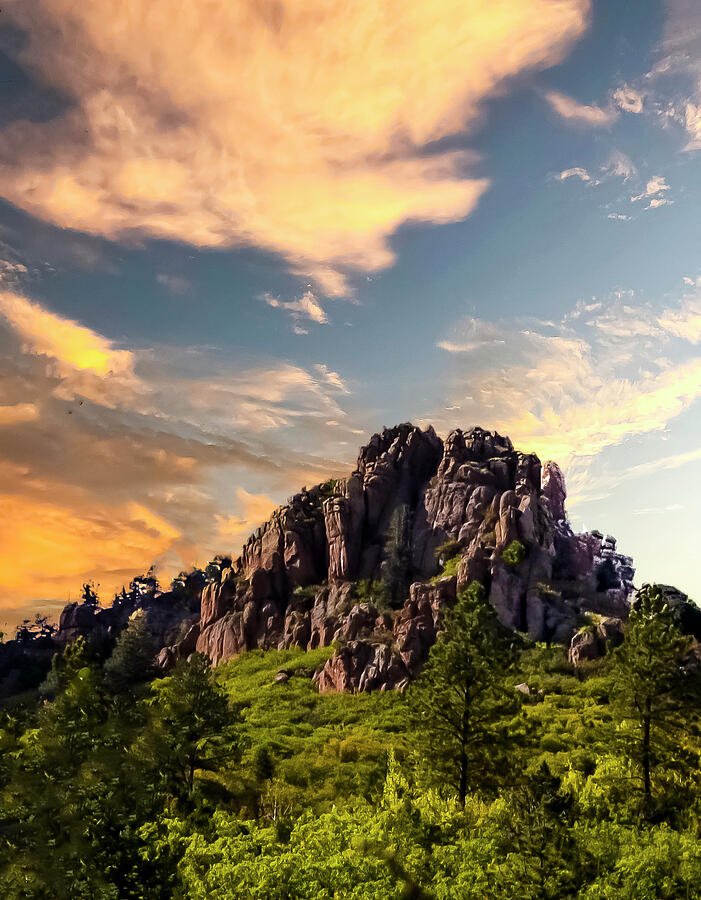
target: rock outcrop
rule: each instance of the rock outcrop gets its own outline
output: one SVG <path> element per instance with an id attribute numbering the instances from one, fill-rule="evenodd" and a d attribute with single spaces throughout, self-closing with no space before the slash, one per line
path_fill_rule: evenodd
<path id="1" fill-rule="evenodd" d="M 603 657 L 608 652 L 621 644 L 624 638 L 623 619 L 604 616 L 598 623 L 583 627 L 572 637 L 568 653 L 570 662 L 575 666 Z"/>
<path id="2" fill-rule="evenodd" d="M 82 635 L 97 656 L 106 657 L 132 612 L 145 609 L 149 631 L 162 648 L 155 663 L 163 671 L 196 650 L 207 654 L 215 665 L 249 649 L 337 646 L 333 656 L 314 677 L 320 690 L 403 689 L 425 661 L 441 629 L 445 610 L 453 604 L 459 590 L 475 579 L 482 583 L 502 624 L 540 641 L 577 642 L 572 651 L 578 662 L 601 650 L 609 635 L 576 636 L 588 612 L 623 621 L 633 588 L 633 560 L 617 552 L 615 539 L 596 531 L 576 534 L 567 520 L 565 480 L 559 466 L 515 449 L 508 437 L 479 428 L 452 431 L 444 442 L 432 429 L 403 424 L 375 435 L 360 452 L 355 470 L 345 479 L 329 481 L 296 494 L 247 540 L 239 558 L 217 557 L 205 570 L 162 594 L 151 576 L 139 579 L 107 609 L 93 603 L 69 604 L 61 615 L 58 631 L 35 642 L 40 671 L 47 669 L 51 654 Z M 27 648 L 0 646 L 0 676 L 12 684 L 17 660 L 26 664 Z"/>
<path id="3" fill-rule="evenodd" d="M 354 472 L 346 479 L 328 482 L 295 495 L 249 538 L 240 557 L 216 568 L 202 595 L 200 631 L 196 646 L 216 664 L 248 649 L 298 646 L 309 649 L 337 643 L 337 652 L 314 678 L 321 690 L 357 690 L 403 688 L 423 663 L 440 630 L 443 611 L 454 602 L 458 589 L 475 579 L 482 582 L 501 622 L 536 639 L 569 642 L 587 612 L 623 619 L 627 613 L 634 572 L 631 559 L 618 553 L 615 540 L 598 532 L 575 533 L 567 520 L 565 480 L 558 465 L 515 450 L 509 438 L 479 428 L 452 431 L 444 443 L 430 427 L 424 430 L 405 424 L 376 434 L 360 452 Z M 440 570 L 447 561 L 457 574 L 441 579 Z"/>

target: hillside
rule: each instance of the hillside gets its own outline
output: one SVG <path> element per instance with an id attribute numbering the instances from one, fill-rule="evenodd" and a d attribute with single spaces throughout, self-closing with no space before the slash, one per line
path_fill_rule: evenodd
<path id="1" fill-rule="evenodd" d="M 43 621 L 0 647 L 5 703 L 0 712 L 0 895 L 7 898 L 293 900 L 556 898 L 650 900 L 696 897 L 701 876 L 701 610 L 671 586 L 632 587 L 633 563 L 599 532 L 575 534 L 566 520 L 564 479 L 558 466 L 515 451 L 507 438 L 479 429 L 453 432 L 444 444 L 434 432 L 403 425 L 372 437 L 350 477 L 301 491 L 250 537 L 237 560 L 219 556 L 205 569 L 184 573 L 164 592 L 153 573 L 137 578 L 105 608 L 87 584 L 83 602 L 66 606 L 56 630 Z"/>

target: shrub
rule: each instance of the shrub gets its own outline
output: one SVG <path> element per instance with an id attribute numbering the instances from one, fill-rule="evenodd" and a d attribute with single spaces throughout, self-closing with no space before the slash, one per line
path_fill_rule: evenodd
<path id="1" fill-rule="evenodd" d="M 516 539 L 506 547 L 502 553 L 502 559 L 506 565 L 515 568 L 521 564 L 525 559 L 527 555 L 527 550 L 523 543 Z"/>

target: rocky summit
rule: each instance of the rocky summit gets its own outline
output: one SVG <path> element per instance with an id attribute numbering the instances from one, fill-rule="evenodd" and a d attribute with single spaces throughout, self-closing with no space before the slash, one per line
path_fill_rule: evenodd
<path id="1" fill-rule="evenodd" d="M 207 569 L 208 581 L 202 590 L 200 620 L 188 632 L 187 639 L 163 648 L 157 660 L 163 670 L 195 646 L 216 664 L 253 648 L 319 647 L 336 643 L 335 655 L 314 676 L 320 690 L 354 691 L 405 687 L 424 661 L 441 627 L 442 613 L 454 600 L 459 589 L 475 579 L 483 584 L 502 624 L 538 640 L 571 643 L 589 612 L 608 620 L 594 640 L 575 642 L 573 662 L 591 656 L 628 612 L 634 574 L 632 559 L 617 552 L 615 539 L 596 531 L 576 534 L 567 521 L 565 477 L 557 464 L 514 449 L 511 439 L 478 427 L 452 431 L 444 442 L 432 429 L 403 424 L 374 435 L 359 454 L 355 470 L 345 479 L 333 480 L 297 493 L 248 539 L 239 558 L 218 557 Z"/>

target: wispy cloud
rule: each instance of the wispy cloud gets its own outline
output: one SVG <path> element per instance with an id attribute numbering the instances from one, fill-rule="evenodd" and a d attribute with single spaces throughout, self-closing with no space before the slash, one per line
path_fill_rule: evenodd
<path id="1" fill-rule="evenodd" d="M 644 106 L 644 97 L 642 93 L 629 85 L 624 84 L 613 91 L 612 97 L 613 101 L 619 109 L 625 112 L 635 114 L 642 114 Z"/>
<path id="2" fill-rule="evenodd" d="M 614 177 L 620 177 L 627 181 L 638 173 L 635 165 L 627 155 L 616 149 L 614 149 L 611 153 L 607 162 L 603 170 L 607 175 Z"/>
<path id="3" fill-rule="evenodd" d="M 236 492 L 236 499 L 240 512 L 235 515 L 228 515 L 216 514 L 216 520 L 219 534 L 222 540 L 228 546 L 233 546 L 238 548 L 255 529 L 266 521 L 277 505 L 267 495 L 250 493 L 240 487 Z"/>
<path id="4" fill-rule="evenodd" d="M 20 423 L 33 421 L 38 418 L 39 412 L 39 407 L 33 403 L 18 403 L 5 406 L 0 405 L 0 426 L 5 425 L 14 425 Z"/>
<path id="5" fill-rule="evenodd" d="M 293 322 L 293 330 L 299 334 L 307 334 L 308 330 L 299 323 L 305 320 L 318 324 L 328 324 L 328 317 L 316 296 L 311 290 L 307 290 L 299 299 L 292 301 L 284 301 L 273 296 L 269 293 L 265 293 L 261 298 L 266 304 L 274 308 L 282 309 L 290 314 Z"/>
<path id="6" fill-rule="evenodd" d="M 180 6 L 175 17 L 171 0 L 139 0 L 116 7 L 111 0 L 93 0 L 66 11 L 65 0 L 26 0 L 6 6 L 3 13 L 27 35 L 20 60 L 72 101 L 64 113 L 45 122 L 16 122 L 1 132 L 0 194 L 12 203 L 53 224 L 115 239 L 141 233 L 210 248 L 250 243 L 283 254 L 295 270 L 311 275 L 328 295 L 347 293 L 347 270 L 375 271 L 394 261 L 388 238 L 406 221 L 451 222 L 469 216 L 489 182 L 475 173 L 475 156 L 462 152 L 427 152 L 428 143 L 475 127 L 484 103 L 508 78 L 557 63 L 588 25 L 590 0 L 437 0 L 406 0 L 387 15 L 375 5 L 352 0 L 262 3 L 218 1 Z"/>
<path id="7" fill-rule="evenodd" d="M 580 456 L 593 456 L 636 435 L 659 431 L 701 397 L 701 360 L 680 348 L 674 364 L 664 355 L 670 341 L 697 342 L 701 321 L 694 301 L 684 301 L 657 314 L 652 308 L 627 305 L 625 298 L 583 305 L 559 322 L 546 324 L 484 323 L 489 330 L 498 329 L 505 344 L 496 364 L 492 355 L 461 357 L 453 353 L 455 364 L 449 394 L 450 424 L 442 410 L 431 418 L 448 427 L 457 420 L 490 425 L 510 435 L 518 445 L 565 463 Z M 459 328 L 450 341 L 459 342 Z M 469 333 L 475 328 L 472 320 L 467 321 Z"/>
<path id="8" fill-rule="evenodd" d="M 648 204 L 644 209 L 652 209 L 667 205 L 671 205 L 675 202 L 662 194 L 671 189 L 663 176 L 655 176 L 647 182 L 643 191 L 639 194 L 631 197 L 631 202 L 637 202 L 643 200 L 648 200 Z"/>
<path id="9" fill-rule="evenodd" d="M 261 358 L 241 364 L 213 348 L 118 348 L 110 339 L 46 309 L 34 299 L 4 293 L 0 321 L 0 495 L 4 512 L 0 526 L 0 572 L 4 573 L 0 610 L 40 596 L 62 601 L 88 577 L 101 581 L 106 595 L 152 562 L 161 560 L 166 578 L 176 568 L 206 559 L 219 549 L 237 550 L 246 524 L 303 483 L 312 484 L 340 471 L 350 462 L 346 441 L 360 429 L 344 405 L 352 399 L 350 387 L 340 373 L 320 362 L 307 368 Z M 61 563 L 45 564 L 56 555 Z"/>
<path id="10" fill-rule="evenodd" d="M 187 294 L 192 290 L 192 286 L 189 280 L 184 276 L 171 273 L 158 273 L 156 277 L 157 282 L 164 287 L 171 293 L 177 295 L 183 295 Z"/>
<path id="11" fill-rule="evenodd" d="M 557 115 L 573 124 L 591 127 L 610 127 L 616 120 L 619 112 L 613 107 L 604 108 L 594 105 L 586 105 L 579 102 L 570 96 L 556 91 L 548 91 L 545 95 L 546 100 Z"/>
<path id="12" fill-rule="evenodd" d="M 37 303 L 18 295 L 3 291 L 0 295 L 0 313 L 20 337 L 26 350 L 49 358 L 65 369 L 87 370 L 103 377 L 132 371 L 133 355 L 127 351 L 115 349 L 111 342 L 80 324 L 50 312 Z"/>

